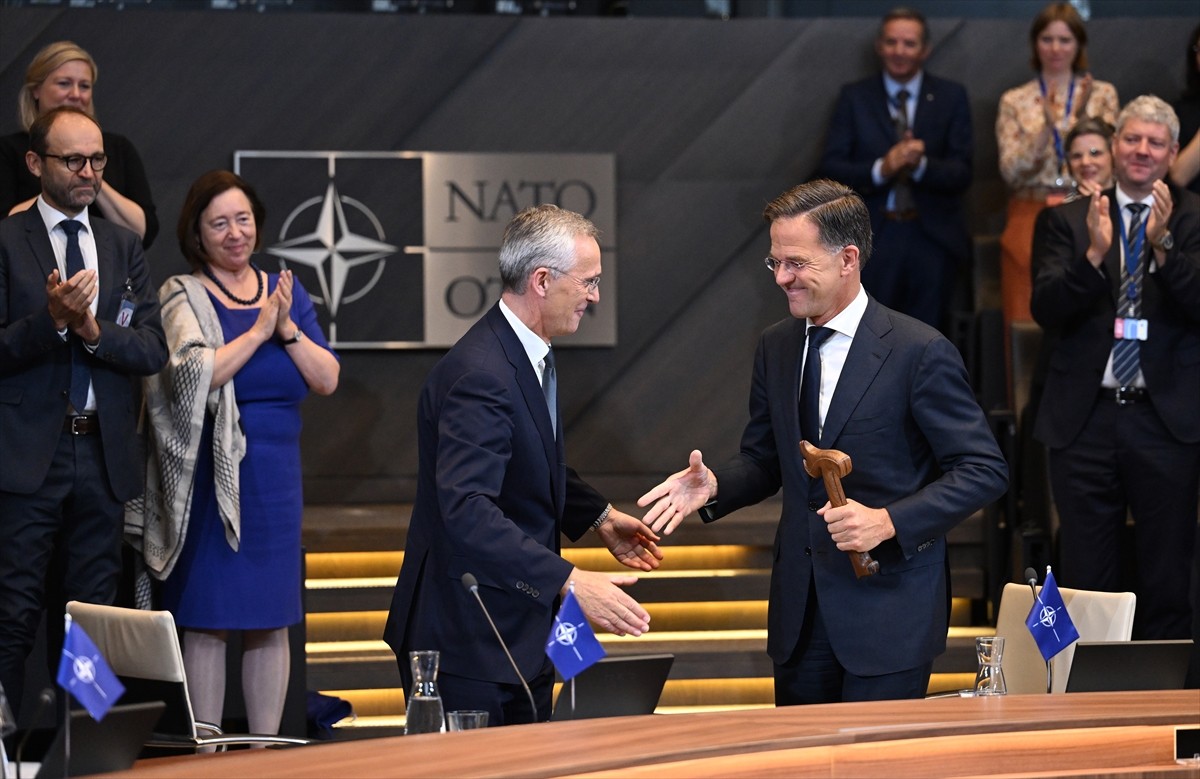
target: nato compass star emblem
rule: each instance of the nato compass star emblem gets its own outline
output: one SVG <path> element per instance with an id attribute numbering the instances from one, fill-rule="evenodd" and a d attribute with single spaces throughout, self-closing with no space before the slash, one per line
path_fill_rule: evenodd
<path id="1" fill-rule="evenodd" d="M 64 648 L 64 653 L 71 661 L 72 677 L 68 685 L 73 689 L 77 683 L 91 688 L 103 698 L 108 698 L 107 694 L 103 687 L 98 683 L 95 660 L 84 654 L 73 654 Z"/>
<path id="2" fill-rule="evenodd" d="M 340 304 L 354 302 L 368 293 L 378 282 L 384 270 L 385 258 L 399 251 L 399 247 L 385 242 L 383 229 L 378 219 L 362 202 L 338 193 L 334 181 L 330 180 L 324 197 L 314 197 L 304 201 L 291 212 L 280 231 L 281 240 L 267 249 L 268 253 L 280 258 L 282 267 L 292 263 L 313 268 L 319 280 L 320 295 L 312 295 L 314 302 L 325 305 L 332 319 L 336 319 Z M 351 269 L 375 262 L 374 273 L 366 283 L 354 290 L 347 291 L 347 282 Z M 356 233 L 347 223 L 346 208 L 351 208 L 362 214 L 374 229 L 375 236 Z M 289 237 L 295 224 L 313 224 L 312 231 Z M 313 208 L 319 208 L 315 223 L 308 221 Z"/>
<path id="3" fill-rule="evenodd" d="M 1057 615 L 1058 609 L 1048 605 L 1043 604 L 1039 612 L 1038 618 L 1041 625 L 1046 628 L 1050 629 L 1054 634 L 1057 640 L 1058 636 L 1055 626 L 1057 621 Z"/>
<path id="4" fill-rule="evenodd" d="M 575 654 L 578 659 L 582 661 L 583 658 L 575 644 L 582 624 L 578 625 L 556 619 L 554 630 L 554 641 L 562 646 L 569 647 Z"/>

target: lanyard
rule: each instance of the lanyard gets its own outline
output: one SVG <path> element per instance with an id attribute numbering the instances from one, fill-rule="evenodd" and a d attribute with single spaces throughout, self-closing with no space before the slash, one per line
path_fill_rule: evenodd
<path id="1" fill-rule="evenodd" d="M 1056 123 L 1052 123 L 1051 126 L 1058 165 L 1058 171 L 1063 171 L 1066 159 L 1062 136 Z M 1068 121 L 1072 113 L 1075 85 L 1075 77 L 1073 74 L 1070 81 L 1069 91 L 1064 113 L 1064 120 Z M 1038 80 L 1043 101 L 1047 100 L 1047 87 L 1043 78 L 1039 73 Z"/>

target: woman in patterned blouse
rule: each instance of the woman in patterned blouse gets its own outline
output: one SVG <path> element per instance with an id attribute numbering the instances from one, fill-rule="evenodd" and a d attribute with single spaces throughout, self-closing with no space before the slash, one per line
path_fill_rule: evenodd
<path id="1" fill-rule="evenodd" d="M 1074 186 L 1069 172 L 1065 137 L 1081 118 L 1097 117 L 1114 124 L 1119 105 L 1116 89 L 1110 83 L 1095 80 L 1087 70 L 1086 32 L 1082 18 L 1074 7 L 1064 1 L 1047 4 L 1031 25 L 1032 65 L 1038 76 L 1026 83 L 1002 94 L 996 125 L 1000 171 L 1012 192 L 1001 242 L 1001 285 L 1005 323 L 1030 320 L 1031 277 L 1030 258 L 1034 222 L 1039 210 L 1062 201 Z"/>

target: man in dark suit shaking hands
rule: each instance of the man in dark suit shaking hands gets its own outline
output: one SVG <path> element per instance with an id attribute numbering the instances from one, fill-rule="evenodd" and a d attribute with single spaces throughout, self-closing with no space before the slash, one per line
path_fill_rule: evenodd
<path id="1" fill-rule="evenodd" d="M 63 107 L 42 115 L 31 128 L 27 166 L 40 180 L 42 190 L 33 207 L 0 222 L 0 681 L 13 701 L 20 702 L 26 658 L 32 647 L 43 607 L 51 605 L 49 635 L 61 634 L 61 599 L 112 604 L 118 588 L 124 501 L 137 497 L 143 489 L 144 457 L 137 435 L 141 377 L 161 370 L 168 356 L 157 303 L 138 236 L 105 220 L 89 221 L 87 209 L 101 189 L 106 158 L 100 126 L 85 112 Z"/>
<path id="2" fill-rule="evenodd" d="M 1191 637 L 1192 607 L 1189 596 L 1200 484 L 1200 198 L 1163 181 L 1178 151 L 1179 122 L 1171 106 L 1155 96 L 1140 96 L 1121 110 L 1112 144 L 1116 187 L 1047 211 L 1034 237 L 1032 313 L 1037 322 L 1057 339 L 1050 360 L 1034 435 L 1049 447 L 1051 487 L 1061 523 L 1059 583 L 1075 588 L 1116 591 L 1128 588 L 1122 574 L 1123 531 L 1129 514 L 1133 514 L 1137 607 L 1133 630 L 1136 639 L 1175 639 Z"/>
<path id="3" fill-rule="evenodd" d="M 418 489 L 402 564 L 384 637 L 396 653 L 405 692 L 413 689 L 408 650 L 440 649 L 439 690 L 447 709 L 488 710 L 490 726 L 548 720 L 555 674 L 544 650 L 560 597 L 570 583 L 589 620 L 618 635 L 642 635 L 649 627 L 649 614 L 621 588 L 635 583 L 637 577 L 582 571 L 560 557 L 561 533 L 575 541 L 591 528 L 620 562 L 637 571 L 658 567 L 657 537 L 636 518 L 616 510 L 566 465 L 551 339 L 575 332 L 589 304 L 599 301 L 601 258 L 595 226 L 582 216 L 548 204 L 520 211 L 506 228 L 500 250 L 501 298 L 434 367 L 421 391 L 418 410 Z M 537 711 L 531 713 L 524 689 L 471 594 L 461 584 L 464 573 L 476 576 L 481 595 L 536 701 Z"/>
<path id="4" fill-rule="evenodd" d="M 862 287 L 859 270 L 871 254 L 870 218 L 862 199 L 851 188 L 825 179 L 797 186 L 769 203 L 763 215 L 770 224 L 771 248 L 765 263 L 787 298 L 791 316 L 767 329 L 759 340 L 751 383 L 750 419 L 743 433 L 740 453 L 718 468 L 707 469 L 698 450 L 691 453 L 690 464 L 639 499 L 640 506 L 654 504 L 643 519 L 656 531 L 669 533 L 694 510 L 707 522 L 783 491 L 782 513 L 776 537 L 768 616 L 768 652 L 775 664 L 775 705 L 924 697 L 935 657 L 944 650 L 950 616 L 945 535 L 958 523 L 1005 491 L 1008 468 L 971 390 L 963 363 L 954 346 L 933 328 L 878 304 Z M 832 508 L 822 480 L 805 474 L 799 441 L 849 454 L 854 470 L 842 480 L 848 505 Z M 879 564 L 878 573 L 857 579 L 846 551 L 869 552 Z"/>
<path id="5" fill-rule="evenodd" d="M 956 276 L 968 266 L 972 251 L 962 198 L 972 179 L 972 126 L 966 91 L 962 85 L 924 72 L 922 67 L 931 50 L 925 17 L 913 9 L 897 8 L 884 17 L 874 46 L 883 72 L 842 87 L 829 129 L 819 174 L 852 186 L 864 199 L 870 212 L 875 244 L 872 262 L 862 270 L 863 283 L 869 293 L 884 305 L 944 329 Z"/>

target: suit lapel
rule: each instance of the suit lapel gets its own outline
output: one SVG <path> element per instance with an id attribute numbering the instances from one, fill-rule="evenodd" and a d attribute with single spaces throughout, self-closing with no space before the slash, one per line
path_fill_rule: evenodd
<path id="1" fill-rule="evenodd" d="M 111 301 L 114 299 L 112 295 L 114 287 L 120 288 L 126 280 L 116 278 L 114 237 L 110 231 L 97 228 L 97 221 L 89 220 L 89 227 L 92 231 L 97 253 L 97 268 L 99 284 L 97 314 L 100 318 L 115 320 L 118 312 L 112 309 Z"/>
<path id="2" fill-rule="evenodd" d="M 59 269 L 45 225 L 35 203 L 24 214 L 26 231 L 31 250 L 41 272 L 41 278 L 43 282 L 53 270 Z"/>
<path id="3" fill-rule="evenodd" d="M 879 124 L 881 131 L 885 136 L 895 142 L 896 126 L 891 111 L 888 94 L 884 85 L 882 73 L 874 81 L 873 95 L 870 108 L 871 113 Z"/>
<path id="4" fill-rule="evenodd" d="M 890 353 L 891 349 L 882 339 L 891 329 L 891 323 L 883 308 L 871 297 L 853 340 L 827 412 L 819 446 L 826 449 L 836 440 Z"/>
<path id="5" fill-rule="evenodd" d="M 1117 201 L 1115 188 L 1106 191 L 1110 204 L 1110 217 L 1112 221 L 1112 241 L 1109 251 L 1105 254 L 1104 262 L 1109 278 L 1113 301 L 1116 306 L 1120 308 L 1120 291 L 1121 285 L 1123 256 L 1121 244 L 1121 226 L 1119 220 L 1122 219 L 1121 208 Z"/>
<path id="6" fill-rule="evenodd" d="M 555 439 L 544 394 L 540 383 L 523 346 L 497 304 L 488 313 L 489 323 L 511 366 L 529 415 L 540 435 L 550 469 L 554 477 L 553 487 L 556 496 L 562 493 L 563 485 L 558 482 L 559 464 L 565 460 L 560 456 L 561 439 Z M 561 430 L 561 414 L 559 424 Z"/>
<path id="7" fill-rule="evenodd" d="M 934 109 L 935 94 L 931 86 L 930 76 L 926 73 L 922 79 L 922 87 L 917 97 L 912 124 L 912 128 L 914 137 L 921 137 L 924 126 L 928 121 L 928 117 Z"/>
<path id="8" fill-rule="evenodd" d="M 785 413 L 788 429 L 792 430 L 790 440 L 798 443 L 802 438 L 799 417 L 799 395 L 802 376 L 802 355 L 806 345 L 806 321 L 802 319 L 793 321 L 793 326 L 783 343 L 781 357 L 782 363 L 781 376 L 790 377 L 791 382 L 785 405 Z"/>

